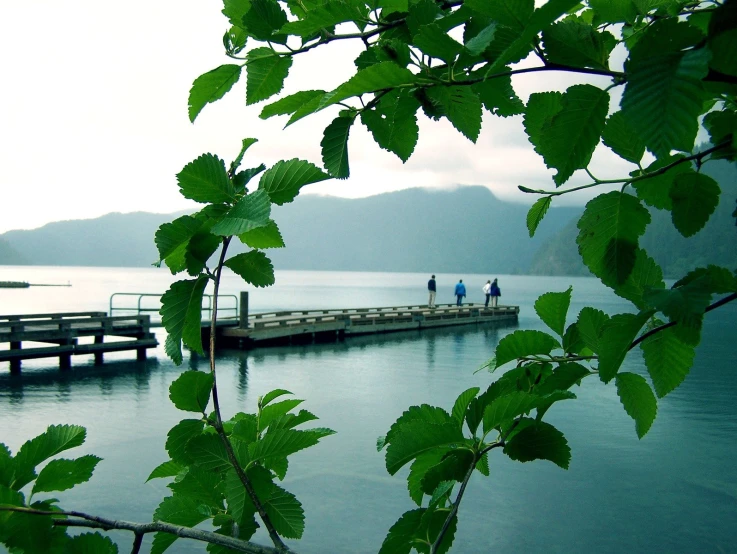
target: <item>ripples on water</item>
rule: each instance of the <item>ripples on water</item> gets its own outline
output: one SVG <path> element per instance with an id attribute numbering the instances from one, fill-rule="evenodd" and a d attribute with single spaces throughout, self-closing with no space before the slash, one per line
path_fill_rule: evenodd
<path id="1" fill-rule="evenodd" d="M 632 420 L 623 412 L 614 388 L 590 379 L 577 392 L 579 400 L 560 403 L 545 417 L 564 432 L 574 452 L 569 472 L 544 461 L 519 465 L 498 454 L 492 457 L 492 479 L 474 476 L 462 506 L 454 552 L 573 552 L 737 552 L 737 384 L 735 356 L 737 309 L 730 305 L 709 315 L 694 368 L 685 383 L 659 403 L 658 419 L 646 437 L 638 442 Z M 446 329 L 349 339 L 341 343 L 243 351 L 223 350 L 217 359 L 221 402 L 227 414 L 254 409 L 258 395 L 283 386 L 306 400 L 304 407 L 322 418 L 315 424 L 339 431 L 318 446 L 295 455 L 284 486 L 302 500 L 307 518 L 305 537 L 295 545 L 301 553 L 377 552 L 386 532 L 401 513 L 412 508 L 402 476 L 389 477 L 374 442 L 409 405 L 427 403 L 450 408 L 459 393 L 472 386 L 487 387 L 489 374 L 472 372 L 487 360 L 499 340 L 517 327 L 511 326 Z M 153 467 L 166 459 L 164 443 L 167 430 L 186 415 L 174 409 L 167 399 L 169 385 L 182 370 L 167 360 L 160 346 L 146 363 L 134 362 L 127 353 L 109 355 L 101 368 L 75 359 L 72 372 L 61 373 L 48 361 L 27 362 L 22 379 L 11 378 L 0 363 L 0 439 L 14 450 L 52 423 L 77 423 L 88 427 L 88 442 L 68 456 L 93 453 L 104 457 L 91 482 L 59 495 L 63 506 L 115 518 L 146 521 L 167 491 L 164 479 L 143 483 Z M 423 303 L 425 275 L 283 272 L 273 290 L 254 292 L 251 309 L 351 307 Z M 67 289 L 66 305 L 44 292 L 38 310 L 26 299 L 0 297 L 3 312 L 104 309 L 110 293 L 137 290 L 142 281 L 165 289 L 170 276 L 148 270 L 72 269 L 86 286 Z M 519 327 L 544 329 L 531 308 L 535 298 L 544 291 L 575 287 L 569 322 L 586 302 L 612 313 L 628 309 L 626 304 L 590 279 L 501 277 L 504 301 L 522 306 Z M 441 293 L 449 296 L 458 276 L 440 275 Z M 204 546 L 178 541 L 172 552 L 204 552 Z M 626 362 L 630 371 L 644 372 L 641 357 L 633 353 Z M 189 355 L 184 367 L 206 369 L 206 359 Z M 485 283 L 486 276 L 463 276 L 473 295 L 473 282 Z M 113 535 L 125 552 L 131 539 L 123 533 Z M 67 269 L 45 268 L 62 278 Z M 230 282 L 230 292 L 237 292 L 235 280 Z"/>

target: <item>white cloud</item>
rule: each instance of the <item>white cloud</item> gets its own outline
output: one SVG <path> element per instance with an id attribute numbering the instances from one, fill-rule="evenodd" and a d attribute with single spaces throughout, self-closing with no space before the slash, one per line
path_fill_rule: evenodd
<path id="1" fill-rule="evenodd" d="M 251 148 L 245 162 L 254 165 L 297 157 L 321 164 L 320 144 L 323 129 L 337 113 L 327 110 L 282 130 L 287 118 L 258 119 L 261 105 L 245 107 L 245 78 L 222 101 L 205 107 L 194 125 L 187 120 L 187 97 L 192 81 L 200 74 L 228 61 L 222 52 L 220 38 L 227 27 L 219 0 L 131 0 L 120 4 L 95 0 L 29 0 L 0 4 L 0 48 L 5 54 L 0 62 L 5 81 L 0 91 L 0 231 L 37 227 L 53 220 L 95 217 L 113 211 L 169 212 L 193 206 L 179 196 L 174 174 L 202 152 L 212 152 L 228 160 L 237 154 L 242 137 L 258 137 L 260 142 Z M 486 114 L 480 139 L 475 146 L 445 121 L 433 122 L 420 115 L 421 134 L 415 153 L 406 164 L 378 147 L 360 122 L 352 128 L 350 141 L 351 179 L 311 185 L 304 192 L 359 197 L 410 187 L 450 188 L 462 184 L 486 186 L 502 198 L 531 203 L 533 199 L 517 191 L 518 184 L 549 189 L 552 174 L 528 144 L 519 117 L 503 119 Z M 360 46 L 343 41 L 296 59 L 285 92 L 314 88 L 333 88 L 355 70 L 352 61 Z M 514 78 L 521 98 L 544 88 L 564 88 L 571 83 L 570 75 L 530 74 Z M 596 153 L 603 175 L 616 168 L 610 155 Z"/>

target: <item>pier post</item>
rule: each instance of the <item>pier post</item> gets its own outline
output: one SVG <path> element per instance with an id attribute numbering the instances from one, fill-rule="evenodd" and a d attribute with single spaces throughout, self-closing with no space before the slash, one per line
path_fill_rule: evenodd
<path id="1" fill-rule="evenodd" d="M 240 305 L 239 324 L 239 328 L 243 329 L 248 328 L 248 313 L 249 309 L 248 298 L 249 293 L 246 291 L 240 291 Z"/>
<path id="2" fill-rule="evenodd" d="M 103 352 L 101 351 L 96 351 L 94 354 L 94 361 L 95 365 L 99 365 L 103 363 Z M 100 336 L 95 336 L 94 341 L 95 344 L 102 344 L 104 338 L 101 334 Z"/>

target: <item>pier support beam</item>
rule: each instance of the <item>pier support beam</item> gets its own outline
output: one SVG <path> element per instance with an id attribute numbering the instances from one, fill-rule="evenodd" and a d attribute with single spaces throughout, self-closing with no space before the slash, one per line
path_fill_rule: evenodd
<path id="1" fill-rule="evenodd" d="M 245 329 L 249 326 L 248 322 L 249 302 L 249 293 L 246 291 L 240 291 L 240 305 L 239 324 L 239 328 Z"/>
<path id="2" fill-rule="evenodd" d="M 95 365 L 99 365 L 103 363 L 103 353 L 104 352 L 100 351 L 94 353 L 94 361 Z M 95 344 L 102 344 L 103 342 L 104 337 L 102 336 L 95 336 L 94 341 Z"/>

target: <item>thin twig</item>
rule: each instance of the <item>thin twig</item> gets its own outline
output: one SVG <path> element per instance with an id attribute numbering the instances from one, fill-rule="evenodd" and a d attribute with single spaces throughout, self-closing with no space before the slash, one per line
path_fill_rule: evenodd
<path id="1" fill-rule="evenodd" d="M 147 523 L 141 523 L 110 519 L 75 511 L 48 511 L 18 506 L 0 506 L 0 511 L 23 513 L 32 515 L 47 516 L 53 516 L 52 525 L 62 527 L 77 527 L 106 530 L 124 530 L 131 531 L 138 535 L 161 532 L 173 535 L 177 537 L 191 539 L 218 545 L 249 554 L 281 554 L 279 550 L 275 548 L 254 544 L 247 541 L 208 531 L 158 521 Z M 59 519 L 62 516 L 75 519 Z"/>

